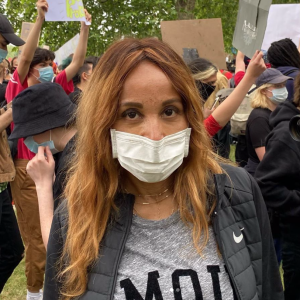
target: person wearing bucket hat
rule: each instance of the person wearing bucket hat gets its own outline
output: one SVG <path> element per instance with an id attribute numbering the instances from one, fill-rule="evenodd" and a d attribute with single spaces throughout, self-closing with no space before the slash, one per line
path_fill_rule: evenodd
<path id="1" fill-rule="evenodd" d="M 15 125 L 9 139 L 25 138 L 24 143 L 36 155 L 28 164 L 26 170 L 33 180 L 36 186 L 39 206 L 41 229 L 44 244 L 46 247 L 48 238 L 54 209 L 58 206 L 60 196 L 63 189 L 62 184 L 65 177 L 65 164 L 72 148 L 76 131 L 74 124 L 75 119 L 74 114 L 76 107 L 71 101 L 60 85 L 51 83 L 44 83 L 30 87 L 19 94 L 13 101 L 13 117 Z M 57 175 L 53 184 L 54 171 Z M 35 221 L 37 227 L 40 223 Z"/>
<path id="2" fill-rule="evenodd" d="M 3 108 L 0 109 L 0 190 L 0 246 L 1 250 L 0 261 L 0 295 L 5 284 L 19 263 L 23 259 L 24 253 L 24 246 L 20 234 L 15 214 L 11 203 L 12 203 L 11 197 L 9 191 L 9 182 L 12 182 L 15 178 L 15 168 L 11 157 L 10 150 L 7 140 L 6 128 L 8 127 L 12 120 L 12 114 L 11 103 Z M 5 16 L 0 13 L 0 63 L 4 60 L 7 55 L 7 45 L 10 43 L 19 47 L 25 43 L 22 39 L 15 35 L 12 26 Z M 0 87 L 1 91 L 5 92 L 6 84 L 1 84 Z"/>

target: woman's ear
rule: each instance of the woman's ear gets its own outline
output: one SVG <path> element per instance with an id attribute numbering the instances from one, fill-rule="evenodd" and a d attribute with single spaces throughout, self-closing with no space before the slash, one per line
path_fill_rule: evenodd
<path id="1" fill-rule="evenodd" d="M 267 92 L 266 87 L 264 90 L 263 88 L 260 92 L 264 95 L 266 95 Z"/>

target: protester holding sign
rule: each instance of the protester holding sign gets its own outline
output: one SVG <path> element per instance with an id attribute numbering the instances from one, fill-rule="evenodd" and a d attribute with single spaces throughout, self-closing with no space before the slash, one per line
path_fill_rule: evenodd
<path id="1" fill-rule="evenodd" d="M 207 60 L 202 58 L 199 58 L 192 61 L 189 65 L 196 83 L 199 92 L 201 96 L 204 101 L 203 106 L 204 114 L 205 118 L 212 118 L 210 116 L 214 110 L 219 105 L 214 105 L 216 93 L 222 88 L 228 88 L 228 82 L 227 78 L 218 71 L 217 67 Z M 230 125 L 227 123 L 224 127 L 220 129 L 216 135 L 214 135 L 214 139 L 218 153 L 221 156 L 225 158 L 229 158 L 230 145 L 229 138 Z M 225 78 L 225 82 L 221 80 Z"/>
<path id="2" fill-rule="evenodd" d="M 66 201 L 59 206 L 55 213 L 48 243 L 44 300 L 71 299 L 79 298 L 83 300 L 108 299 L 233 299 L 235 294 L 238 299 L 283 300 L 283 294 L 265 206 L 259 190 L 254 180 L 242 169 L 220 164 L 212 150 L 211 141 L 203 124 L 202 101 L 190 72 L 181 58 L 167 45 L 156 39 L 123 39 L 110 47 L 102 57 L 79 104 L 77 119 L 78 134 L 72 168 L 65 192 Z M 257 53 L 253 60 L 255 66 L 260 65 L 261 54 Z M 247 92 L 248 86 L 241 84 L 236 93 Z"/>
<path id="3" fill-rule="evenodd" d="M 229 122 L 231 117 L 236 111 L 242 102 L 248 91 L 255 82 L 257 78 L 266 68 L 262 57 L 264 53 L 257 51 L 256 52 L 251 61 L 248 68 L 248 72 L 247 72 L 237 88 L 228 96 L 226 100 L 221 103 L 219 107 L 213 111 L 209 117 L 204 120 L 204 123 L 208 132 L 210 136 L 214 135 Z M 208 77 L 202 74 L 201 73 L 201 68 L 207 64 L 201 64 L 200 70 L 197 62 L 194 64 L 190 64 L 190 68 L 194 78 L 197 83 L 197 78 L 207 77 L 205 83 L 198 80 L 198 90 L 200 95 L 206 99 L 209 93 L 210 96 L 214 89 L 212 83 L 216 81 L 217 68 L 211 66 L 206 70 L 208 74 L 212 74 Z"/>
<path id="4" fill-rule="evenodd" d="M 8 182 L 15 180 L 15 170 L 11 156 L 10 149 L 7 140 L 6 128 L 8 127 L 12 120 L 12 106 L 11 103 L 0 109 L 0 295 L 9 277 L 22 259 L 24 254 L 24 248 L 20 234 L 15 214 L 11 203 L 12 201 L 8 188 Z M 0 63 L 4 60 L 8 54 L 7 49 L 8 44 L 19 46 L 23 45 L 25 42 L 14 34 L 14 30 L 10 23 L 4 15 L 0 14 Z"/>
<path id="5" fill-rule="evenodd" d="M 35 156 L 26 146 L 23 139 L 19 139 L 17 147 L 18 151 L 15 159 L 16 177 L 12 185 L 12 192 L 17 211 L 19 227 L 25 246 L 25 255 L 27 286 L 27 299 L 42 299 L 42 294 L 41 290 L 43 285 L 46 253 L 42 238 L 40 226 L 39 215 L 38 201 L 34 182 L 26 172 L 27 162 Z M 38 0 L 37 5 L 38 14 L 37 19 L 29 35 L 19 58 L 19 64 L 10 81 L 7 88 L 6 95 L 7 102 L 9 103 L 21 92 L 31 86 L 45 82 L 51 82 L 54 76 L 53 72 L 52 63 L 54 59 L 54 53 L 46 49 L 36 48 L 48 6 L 47 0 Z M 72 62 L 65 70 L 55 77 L 54 81 L 62 86 L 66 93 L 70 93 L 74 90 L 72 79 L 76 74 L 83 63 L 86 53 L 89 30 L 89 26 L 81 22 L 80 42 L 74 54 Z M 87 21 L 91 21 L 91 16 L 85 11 Z"/>

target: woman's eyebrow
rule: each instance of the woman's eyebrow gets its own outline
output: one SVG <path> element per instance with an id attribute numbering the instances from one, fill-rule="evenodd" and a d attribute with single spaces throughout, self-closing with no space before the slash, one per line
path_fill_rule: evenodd
<path id="1" fill-rule="evenodd" d="M 121 103 L 121 106 L 124 107 L 124 106 L 127 107 L 125 106 L 132 107 L 143 108 L 143 104 L 142 104 L 138 102 L 125 102 Z"/>
<path id="2" fill-rule="evenodd" d="M 139 102 L 128 101 L 130 102 L 125 102 L 121 103 L 121 107 L 130 107 L 143 108 L 143 104 Z M 162 106 L 169 105 L 175 103 L 180 103 L 182 102 L 181 99 L 169 99 L 167 100 L 166 100 L 162 102 Z"/>
<path id="3" fill-rule="evenodd" d="M 182 103 L 182 101 L 183 100 L 179 99 L 174 98 L 176 99 L 171 99 L 163 101 L 162 104 L 163 106 L 168 105 L 175 103 Z"/>

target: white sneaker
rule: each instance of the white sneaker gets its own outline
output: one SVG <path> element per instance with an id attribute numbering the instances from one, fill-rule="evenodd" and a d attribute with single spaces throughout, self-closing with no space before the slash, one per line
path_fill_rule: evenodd
<path id="1" fill-rule="evenodd" d="M 42 300 L 43 298 L 43 293 L 41 289 L 38 293 L 32 293 L 28 291 L 27 292 L 27 296 L 26 300 Z"/>

